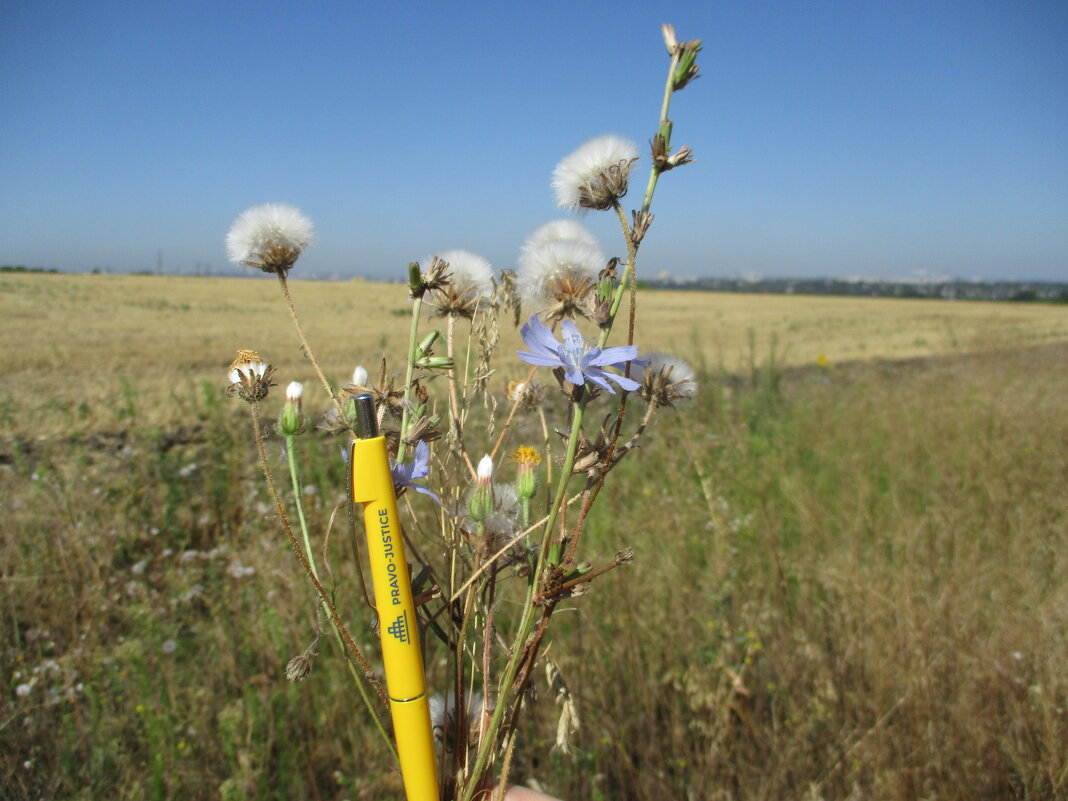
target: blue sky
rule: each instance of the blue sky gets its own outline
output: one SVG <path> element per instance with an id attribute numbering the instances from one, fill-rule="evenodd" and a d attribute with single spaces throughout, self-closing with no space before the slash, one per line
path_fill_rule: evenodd
<path id="1" fill-rule="evenodd" d="M 618 133 L 644 144 L 655 130 L 667 61 L 658 26 L 672 21 L 681 39 L 703 38 L 702 78 L 674 97 L 675 144 L 691 144 L 699 161 L 663 177 L 654 204 L 657 220 L 643 246 L 639 270 L 647 275 L 854 275 L 896 277 L 920 272 L 968 277 L 1068 280 L 1068 3 L 1015 1 L 786 2 L 586 3 L 143 2 L 5 0 L 0 18 L 0 262 L 66 269 L 154 270 L 160 253 L 167 271 L 226 270 L 224 236 L 233 216 L 250 205 L 268 201 L 295 204 L 315 222 L 319 240 L 292 274 L 403 277 L 407 262 L 450 247 L 474 250 L 498 266 L 512 266 L 523 238 L 540 223 L 566 215 L 554 208 L 549 180 L 555 161 L 595 134 Z M 585 219 L 610 253 L 624 251 L 612 218 L 594 213 Z M 637 184 L 644 185 L 649 162 L 642 160 Z"/>

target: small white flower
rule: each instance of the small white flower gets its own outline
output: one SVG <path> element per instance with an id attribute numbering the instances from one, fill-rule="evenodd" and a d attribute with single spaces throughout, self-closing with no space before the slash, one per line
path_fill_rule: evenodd
<path id="1" fill-rule="evenodd" d="M 367 387 L 369 378 L 367 370 L 361 365 L 357 365 L 354 369 L 352 376 L 352 384 L 359 387 Z"/>
<path id="2" fill-rule="evenodd" d="M 161 649 L 164 654 L 169 654 L 173 653 L 177 648 L 177 643 L 173 640 L 166 640 L 162 645 Z"/>
<path id="3" fill-rule="evenodd" d="M 310 220 L 294 207 L 281 204 L 264 204 L 249 208 L 235 219 L 227 235 L 226 242 L 228 257 L 232 262 L 256 267 L 266 272 L 277 273 L 284 276 L 313 240 L 313 226 Z"/>
<path id="4" fill-rule="evenodd" d="M 286 398 L 290 401 L 298 401 L 302 398 L 303 388 L 302 382 L 293 381 L 288 384 L 286 391 Z"/>
<path id="5" fill-rule="evenodd" d="M 25 697 L 29 696 L 32 690 L 32 683 L 22 683 L 17 685 L 15 691 L 17 697 Z"/>
<path id="6" fill-rule="evenodd" d="M 619 198 L 626 194 L 630 168 L 638 156 L 638 148 L 635 143 L 617 136 L 606 135 L 590 140 L 559 162 L 553 173 L 553 186 L 557 205 L 577 211 L 588 209 L 608 209 Z"/>

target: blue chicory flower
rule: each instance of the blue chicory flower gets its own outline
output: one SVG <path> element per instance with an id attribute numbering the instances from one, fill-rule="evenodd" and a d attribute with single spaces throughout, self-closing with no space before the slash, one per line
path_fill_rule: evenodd
<path id="1" fill-rule="evenodd" d="M 587 345 L 574 322 L 566 319 L 561 322 L 563 342 L 558 342 L 549 328 L 534 315 L 521 329 L 520 333 L 529 351 L 517 351 L 520 359 L 533 365 L 563 368 L 566 380 L 575 385 L 583 385 L 587 380 L 610 393 L 615 394 L 607 379 L 614 381 L 623 391 L 634 391 L 640 387 L 640 383 L 621 375 L 605 371 L 606 367 L 622 369 L 627 361 L 637 361 L 637 346 L 619 346 L 602 349 L 595 345 Z"/>
<path id="2" fill-rule="evenodd" d="M 413 483 L 417 480 L 427 477 L 430 469 L 429 465 L 430 449 L 425 441 L 421 441 L 416 445 L 414 458 L 411 463 L 399 463 L 391 461 L 391 470 L 394 486 L 398 489 L 402 487 L 409 487 L 418 492 L 429 496 L 441 505 L 440 497 L 424 485 Z"/>

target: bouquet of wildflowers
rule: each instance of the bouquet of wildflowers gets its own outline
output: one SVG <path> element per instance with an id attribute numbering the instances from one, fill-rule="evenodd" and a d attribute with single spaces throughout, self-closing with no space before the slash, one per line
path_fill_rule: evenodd
<path id="1" fill-rule="evenodd" d="M 610 472 L 639 445 L 657 411 L 693 397 L 696 390 L 693 371 L 683 362 L 660 354 L 639 352 L 634 340 L 637 254 L 653 221 L 652 200 L 660 175 L 693 160 L 689 147 L 672 148 L 671 97 L 698 76 L 700 41 L 678 42 L 670 25 L 663 28 L 670 61 L 658 127 L 651 140 L 651 168 L 641 205 L 627 216 L 622 204 L 639 161 L 637 145 L 623 137 L 605 136 L 590 140 L 558 163 L 551 180 L 559 206 L 582 215 L 594 209 L 617 215 L 625 256 L 606 258 L 596 238 L 572 218 L 553 221 L 535 230 L 522 246 L 516 269 L 495 272 L 483 258 L 463 250 L 443 252 L 409 267 L 408 288 L 412 302 L 407 357 L 399 366 L 383 361 L 373 377 L 361 366 L 339 390 L 325 376 L 304 333 L 286 282 L 288 273 L 313 239 L 312 224 L 297 210 L 280 204 L 252 207 L 235 220 L 226 241 L 231 260 L 276 274 L 307 357 L 331 404 L 317 426 L 326 436 L 348 440 L 359 434 L 357 400 L 374 414 L 373 428 L 386 438 L 394 487 L 406 512 L 403 534 L 428 675 L 441 798 L 467 800 L 496 786 L 503 794 L 521 716 L 539 667 L 543 667 L 563 708 L 558 738 L 563 744 L 578 720 L 557 667 L 546 655 L 551 618 L 561 603 L 585 594 L 598 576 L 634 558 L 626 547 L 598 566 L 582 559 L 582 531 Z M 301 406 L 302 384 L 290 382 L 274 429 L 282 439 L 294 500 L 284 503 L 264 441 L 268 435 L 263 418 L 275 371 L 253 351 L 241 350 L 231 366 L 229 391 L 249 404 L 259 460 L 281 524 L 375 726 L 396 755 L 387 717 L 387 693 L 373 654 L 358 645 L 352 631 L 377 630 L 377 617 L 367 587 L 364 616 L 343 617 L 333 571 L 319 560 L 323 536 L 310 531 L 302 505 L 297 437 L 311 430 Z M 497 353 L 501 321 L 519 326 L 525 347 L 515 355 Z M 316 640 L 287 666 L 287 678 L 297 682 L 308 675 L 320 641 Z M 495 382 L 499 360 L 513 360 L 507 387 Z"/>

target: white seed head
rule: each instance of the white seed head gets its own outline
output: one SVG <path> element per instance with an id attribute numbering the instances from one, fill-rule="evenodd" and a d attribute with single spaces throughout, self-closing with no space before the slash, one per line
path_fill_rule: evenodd
<path id="1" fill-rule="evenodd" d="M 523 246 L 523 251 L 538 248 L 550 242 L 561 241 L 572 241 L 582 243 L 599 250 L 599 243 L 595 236 L 579 223 L 572 220 L 562 219 L 549 222 L 541 226 L 530 235 Z"/>
<path id="2" fill-rule="evenodd" d="M 493 269 L 487 260 L 476 254 L 463 250 L 449 250 L 438 253 L 434 256 L 423 260 L 420 265 L 421 269 L 424 273 L 428 273 L 435 258 L 448 263 L 449 267 L 448 272 L 452 283 L 459 287 L 469 287 L 475 289 L 480 296 L 488 296 L 492 291 L 492 283 Z"/>
<path id="3" fill-rule="evenodd" d="M 361 365 L 357 365 L 354 369 L 352 376 L 352 384 L 361 387 L 367 387 L 369 378 L 367 370 Z"/>
<path id="4" fill-rule="evenodd" d="M 492 480 L 494 467 L 492 458 L 488 455 L 485 455 L 480 461 L 477 468 L 477 477 L 480 483 Z"/>
<path id="5" fill-rule="evenodd" d="M 557 204 L 575 211 L 610 208 L 615 199 L 623 196 L 626 192 L 630 168 L 638 156 L 638 147 L 634 142 L 617 136 L 605 135 L 588 141 L 559 162 L 554 171 L 552 183 Z"/>
<path id="6" fill-rule="evenodd" d="M 590 234 L 590 241 L 583 239 L 553 239 L 543 241 L 539 244 L 532 244 L 533 236 L 523 246 L 517 264 L 517 281 L 521 297 L 525 302 L 534 303 L 554 296 L 560 284 L 565 281 L 580 283 L 585 280 L 595 281 L 606 262 L 605 257 Z"/>
<path id="7" fill-rule="evenodd" d="M 294 380 L 288 384 L 286 391 L 286 399 L 292 401 L 298 401 L 301 399 L 303 391 L 303 384 Z"/>
<path id="8" fill-rule="evenodd" d="M 313 226 L 310 220 L 294 207 L 282 204 L 264 204 L 249 208 L 238 216 L 231 226 L 226 239 L 228 257 L 232 262 L 256 267 L 267 272 L 285 273 L 313 241 Z"/>

